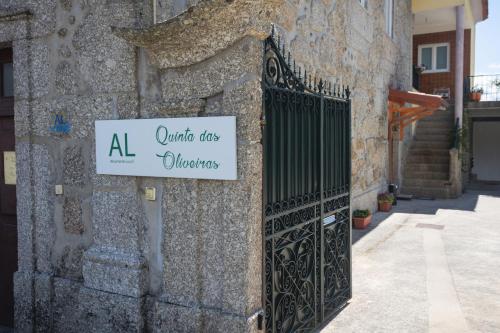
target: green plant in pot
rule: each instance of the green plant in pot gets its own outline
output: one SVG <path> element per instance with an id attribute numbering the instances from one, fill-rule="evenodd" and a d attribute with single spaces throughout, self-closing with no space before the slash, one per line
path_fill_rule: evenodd
<path id="1" fill-rule="evenodd" d="M 476 86 L 472 88 L 470 94 L 470 98 L 472 101 L 479 102 L 483 93 L 484 92 L 482 88 Z"/>
<path id="2" fill-rule="evenodd" d="M 353 220 L 354 228 L 357 229 L 364 229 L 371 223 L 372 215 L 370 211 L 371 210 L 365 209 L 367 210 L 355 210 L 353 213 Z"/>
<path id="3" fill-rule="evenodd" d="M 393 194 L 387 193 L 382 193 L 378 195 L 378 205 L 379 211 L 384 212 L 388 212 L 392 209 L 392 205 L 394 201 L 394 197 Z"/>

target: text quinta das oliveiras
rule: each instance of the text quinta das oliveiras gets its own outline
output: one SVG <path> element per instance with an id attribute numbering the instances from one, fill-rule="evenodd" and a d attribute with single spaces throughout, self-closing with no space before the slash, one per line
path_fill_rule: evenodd
<path id="1" fill-rule="evenodd" d="M 156 139 L 158 143 L 164 146 L 168 146 L 169 143 L 176 143 L 180 142 L 189 143 L 195 142 L 197 138 L 201 142 L 218 142 L 221 136 L 216 133 L 205 130 L 198 134 L 194 133 L 189 127 L 182 131 L 170 132 L 167 127 L 161 125 L 157 128 L 156 135 Z M 168 150 L 161 154 L 156 154 L 157 157 L 161 158 L 165 169 L 170 170 L 174 168 L 181 169 L 210 169 L 217 170 L 220 166 L 220 162 L 213 160 L 203 160 L 199 158 L 195 159 L 187 159 L 180 153 L 176 153 Z"/>
<path id="2" fill-rule="evenodd" d="M 189 128 L 187 128 L 183 131 L 169 132 L 167 127 L 161 125 L 157 128 L 156 135 L 156 139 L 158 143 L 164 146 L 168 146 L 171 143 L 192 143 L 197 139 L 201 142 L 207 143 L 214 142 L 218 142 L 220 139 L 220 135 L 216 133 L 204 130 L 198 135 Z M 168 150 L 161 154 L 156 154 L 157 157 L 161 158 L 165 169 L 170 170 L 174 168 L 181 169 L 196 169 L 200 168 L 217 170 L 220 166 L 220 162 L 213 160 L 203 160 L 199 158 L 195 159 L 187 159 L 180 153 L 176 153 Z M 124 133 L 124 148 L 123 150 L 118 137 L 118 134 L 114 133 L 111 143 L 109 154 L 109 157 L 113 157 L 114 151 L 121 157 L 136 157 L 135 153 L 129 152 L 128 141 L 128 134 Z M 132 163 L 134 160 L 112 160 L 113 163 Z"/>

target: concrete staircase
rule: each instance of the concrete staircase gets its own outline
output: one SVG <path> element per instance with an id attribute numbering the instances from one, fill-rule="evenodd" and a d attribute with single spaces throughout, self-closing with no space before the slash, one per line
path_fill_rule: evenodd
<path id="1" fill-rule="evenodd" d="M 454 110 L 451 108 L 445 111 L 436 111 L 434 115 L 422 119 L 418 122 L 415 136 L 408 153 L 403 174 L 403 184 L 400 192 L 403 194 L 411 194 L 417 198 L 450 198 L 450 192 L 449 172 L 450 168 L 450 154 L 449 152 L 453 138 L 454 124 Z"/>

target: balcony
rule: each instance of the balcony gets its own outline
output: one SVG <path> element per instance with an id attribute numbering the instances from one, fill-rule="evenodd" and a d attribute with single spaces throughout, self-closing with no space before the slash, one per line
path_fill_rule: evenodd
<path id="1" fill-rule="evenodd" d="M 493 75 L 485 75 L 469 76 L 465 78 L 464 87 L 464 98 L 466 102 L 500 102 L 500 74 L 495 74 Z"/>

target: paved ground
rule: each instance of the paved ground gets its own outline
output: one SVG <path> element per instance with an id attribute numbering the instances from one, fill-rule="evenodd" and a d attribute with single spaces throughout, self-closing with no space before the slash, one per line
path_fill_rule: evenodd
<path id="1" fill-rule="evenodd" d="M 353 300 L 322 332 L 371 332 L 500 332 L 500 191 L 473 191 L 456 200 L 438 200 L 432 201 L 416 200 L 399 203 L 396 209 L 389 213 L 376 214 L 374 222 L 367 231 L 353 231 Z"/>

